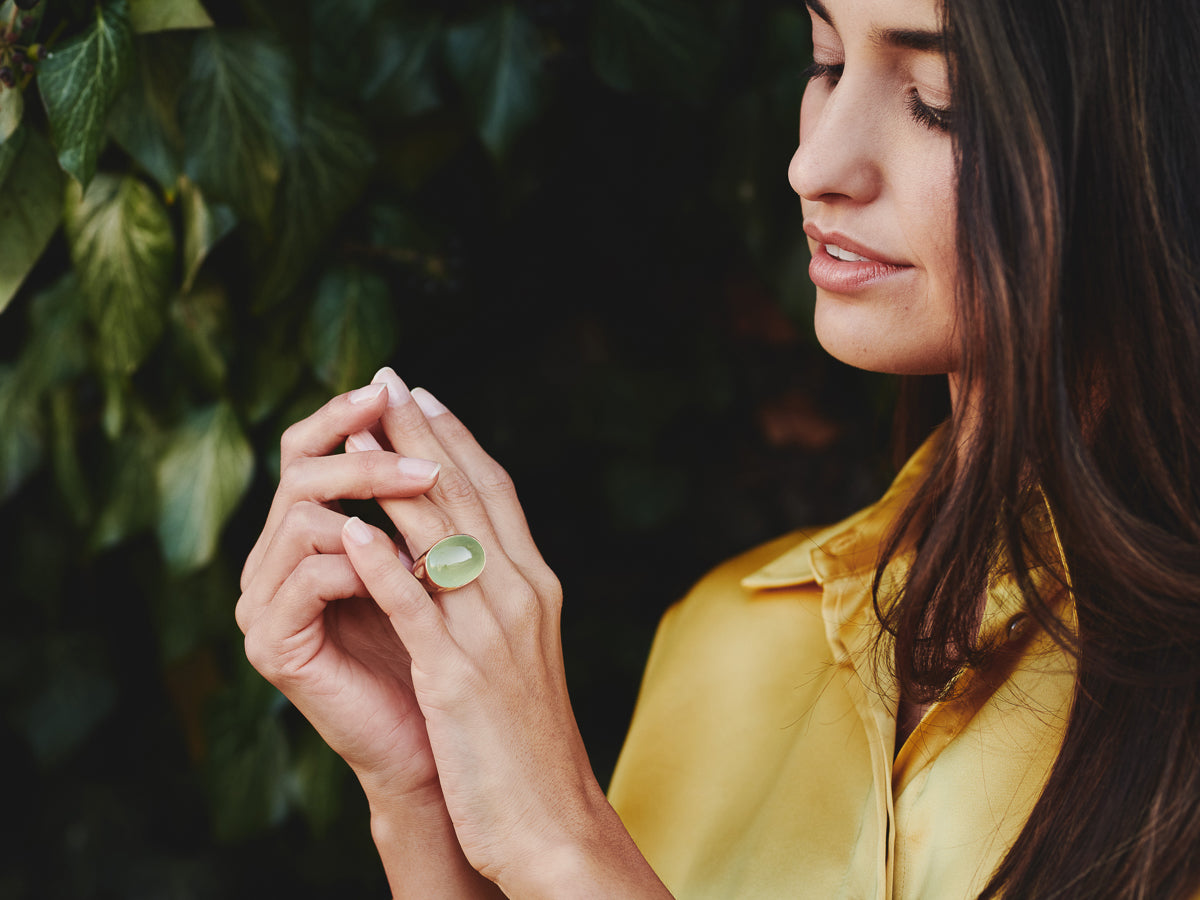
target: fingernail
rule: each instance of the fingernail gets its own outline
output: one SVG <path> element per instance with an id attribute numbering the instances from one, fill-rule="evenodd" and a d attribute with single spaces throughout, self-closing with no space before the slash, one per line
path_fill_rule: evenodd
<path id="1" fill-rule="evenodd" d="M 357 452 L 382 449 L 380 445 L 373 435 L 368 431 L 361 431 L 347 437 L 346 442 L 347 450 L 351 452 Z"/>
<path id="2" fill-rule="evenodd" d="M 449 410 L 436 399 L 433 395 L 423 388 L 417 388 L 412 391 L 411 395 L 427 418 L 432 418 L 447 412 Z"/>
<path id="3" fill-rule="evenodd" d="M 352 391 L 349 395 L 350 402 L 357 405 L 361 405 L 369 403 L 377 398 L 387 385 L 374 383 Z"/>
<path id="4" fill-rule="evenodd" d="M 388 403 L 389 407 L 396 407 L 408 402 L 411 396 L 407 387 L 391 367 L 383 367 L 374 375 L 373 383 L 386 384 L 389 396 Z"/>
<path id="5" fill-rule="evenodd" d="M 371 541 L 372 537 L 370 529 L 362 520 L 357 517 L 349 518 L 343 527 L 344 534 L 351 542 L 357 545 L 366 545 Z"/>
<path id="6" fill-rule="evenodd" d="M 434 461 L 418 458 L 401 457 L 397 464 L 401 474 L 422 479 L 432 479 L 441 470 L 441 464 Z"/>

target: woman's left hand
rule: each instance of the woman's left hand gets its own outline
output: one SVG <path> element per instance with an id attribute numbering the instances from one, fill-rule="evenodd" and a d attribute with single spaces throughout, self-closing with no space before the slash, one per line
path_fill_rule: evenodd
<path id="1" fill-rule="evenodd" d="M 409 391 L 390 369 L 376 377 L 389 385 L 389 405 L 382 418 L 382 432 L 396 452 L 442 462 L 437 486 L 425 497 L 379 500 L 415 559 L 440 539 L 456 534 L 471 534 L 484 546 L 487 562 L 480 578 L 465 587 L 429 595 L 398 556 L 396 545 L 382 532 L 354 518 L 343 528 L 343 542 L 351 563 L 411 654 L 413 687 L 426 722 L 444 797 L 462 848 L 471 864 L 513 896 L 611 896 L 618 887 L 624 896 L 667 896 L 664 888 L 637 851 L 595 779 L 568 699 L 559 632 L 562 595 L 559 583 L 537 550 L 508 474 L 481 449 L 467 429 L 425 390 Z"/>

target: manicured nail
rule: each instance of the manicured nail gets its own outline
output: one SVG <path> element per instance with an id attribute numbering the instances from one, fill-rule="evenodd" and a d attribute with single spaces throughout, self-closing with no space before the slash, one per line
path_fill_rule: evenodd
<path id="1" fill-rule="evenodd" d="M 383 367 L 374 375 L 373 383 L 386 384 L 389 394 L 388 405 L 393 408 L 408 402 L 411 396 L 407 387 L 391 367 Z"/>
<path id="2" fill-rule="evenodd" d="M 371 541 L 372 537 L 370 529 L 362 520 L 357 517 L 349 518 L 343 527 L 344 534 L 351 542 L 358 545 L 366 545 Z"/>
<path id="3" fill-rule="evenodd" d="M 401 457 L 397 464 L 401 474 L 421 479 L 431 479 L 437 475 L 441 468 L 441 464 L 434 461 L 418 458 Z"/>
<path id="4" fill-rule="evenodd" d="M 347 451 L 354 452 L 383 449 L 373 435 L 368 431 L 365 430 L 348 436 L 346 440 Z"/>
<path id="5" fill-rule="evenodd" d="M 352 404 L 361 405 L 369 403 L 377 398 L 387 385 L 374 383 L 352 391 L 349 395 L 349 399 Z"/>
<path id="6" fill-rule="evenodd" d="M 447 412 L 449 410 L 436 399 L 433 395 L 423 388 L 417 388 L 412 391 L 411 395 L 427 418 L 432 418 Z"/>

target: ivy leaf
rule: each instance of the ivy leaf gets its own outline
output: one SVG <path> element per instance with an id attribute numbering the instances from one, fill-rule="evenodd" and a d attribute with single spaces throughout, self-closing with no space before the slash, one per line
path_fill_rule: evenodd
<path id="1" fill-rule="evenodd" d="M 194 374 L 203 385 L 213 392 L 219 392 L 226 382 L 228 371 L 228 360 L 233 353 L 229 305 L 223 288 L 219 285 L 208 285 L 175 298 L 170 305 L 170 323 L 173 340 L 173 357 L 178 360 L 178 364 Z"/>
<path id="2" fill-rule="evenodd" d="M 251 357 L 248 370 L 237 382 L 246 386 L 241 393 L 243 399 L 246 419 L 256 425 L 263 421 L 283 403 L 300 378 L 302 365 L 295 352 L 294 345 L 280 329 L 272 331 L 258 343 L 256 351 Z"/>
<path id="3" fill-rule="evenodd" d="M 397 328 L 396 314 L 386 282 L 379 276 L 357 267 L 344 267 L 329 270 L 318 285 L 311 317 L 311 357 L 316 375 L 334 392 L 341 393 L 367 381 L 395 347 Z"/>
<path id="4" fill-rule="evenodd" d="M 214 562 L 186 575 L 164 579 L 166 589 L 157 593 L 152 603 L 163 660 L 168 664 L 183 664 L 190 657 L 194 660 L 198 651 L 204 652 L 204 645 L 221 639 L 229 634 L 229 598 L 239 595 L 238 578 L 222 555 L 218 555 Z M 203 715 L 203 709 L 193 709 L 191 713 L 200 719 Z"/>
<path id="5" fill-rule="evenodd" d="M 289 782 L 289 793 L 294 803 L 303 813 L 316 835 L 323 835 L 336 820 L 342 804 L 343 787 L 348 771 L 346 764 L 312 729 L 306 729 L 299 738 L 293 752 L 294 757 Z"/>
<path id="6" fill-rule="evenodd" d="M 169 439 L 157 469 L 157 482 L 160 501 L 157 530 L 160 546 L 170 566 L 177 571 L 189 571 L 205 564 L 213 558 L 221 530 L 248 488 L 254 467 L 253 451 L 240 427 L 232 407 L 225 401 L 190 414 Z"/>
<path id="7" fill-rule="evenodd" d="M 239 664 L 236 682 L 212 700 L 207 731 L 210 737 L 205 760 L 214 829 L 222 840 L 245 838 L 281 821 L 288 811 L 289 746 L 282 714 L 288 707 L 286 699 L 242 659 Z"/>
<path id="8" fill-rule="evenodd" d="M 268 39 L 248 33 L 229 34 L 211 30 L 198 37 L 193 48 L 191 72 L 181 100 L 181 117 L 185 143 L 184 172 L 212 198 L 232 204 L 242 215 L 269 229 L 277 185 L 282 173 L 282 148 L 294 144 L 297 132 L 293 65 L 283 50 Z"/>
<path id="9" fill-rule="evenodd" d="M 377 104 L 391 116 L 411 118 L 441 106 L 437 67 L 439 41 L 443 28 L 440 18 L 432 17 L 426 20 L 388 20 L 370 34 L 368 39 L 371 52 L 367 58 L 372 64 L 361 80 L 361 96 L 364 101 Z"/>
<path id="10" fill-rule="evenodd" d="M 0 91 L 0 141 L 7 141 L 17 130 L 22 120 L 25 106 L 24 99 L 24 91 L 17 89 L 5 89 Z"/>
<path id="11" fill-rule="evenodd" d="M 107 490 L 100 503 L 100 509 L 88 540 L 88 551 L 95 553 L 115 546 L 129 537 L 154 525 L 157 507 L 157 496 L 155 472 L 159 457 L 159 444 L 151 433 L 134 433 L 123 436 L 114 446 L 109 467 L 103 482 Z"/>
<path id="12" fill-rule="evenodd" d="M 190 291 L 204 261 L 213 247 L 237 225 L 237 216 L 232 207 L 224 204 L 208 204 L 201 190 L 191 181 L 183 178 L 180 191 L 184 230 L 183 262 L 184 266 L 183 293 Z"/>
<path id="13" fill-rule="evenodd" d="M 108 118 L 108 130 L 113 139 L 144 169 L 153 177 L 169 196 L 174 190 L 182 169 L 182 155 L 176 145 L 182 144 L 182 135 L 172 134 L 173 126 L 167 107 L 172 103 L 169 96 L 164 97 L 164 73 L 157 67 L 152 68 L 146 53 L 139 54 L 139 74 L 115 99 Z"/>
<path id="14" fill-rule="evenodd" d="M 90 519 L 92 512 L 92 498 L 81 463 L 77 441 L 77 423 L 78 415 L 73 391 L 67 386 L 61 386 L 50 393 L 51 427 L 51 456 L 57 487 L 62 494 L 77 526 L 82 526 Z"/>
<path id="15" fill-rule="evenodd" d="M 59 224 L 62 192 L 62 177 L 50 145 L 35 129 L 24 128 L 3 144 L 3 148 L 15 147 L 15 156 L 8 164 L 8 175 L 0 189 L 0 312 L 6 307 L 44 250 Z M 0 155 L 8 154 L 5 148 Z"/>
<path id="16" fill-rule="evenodd" d="M 314 101 L 304 107 L 299 136 L 287 149 L 274 218 L 276 238 L 270 264 L 258 289 L 256 306 L 261 311 L 288 295 L 311 267 L 323 244 L 348 209 L 353 206 L 364 188 L 374 157 L 373 146 L 355 117 L 328 104 Z"/>
<path id="17" fill-rule="evenodd" d="M 99 155 L 106 138 L 106 118 L 109 108 L 131 73 L 134 53 L 126 0 L 114 0 L 106 5 L 96 4 L 95 21 L 87 30 L 53 50 L 39 65 L 37 81 L 53 134 L 60 164 L 80 185 L 86 187 L 94 176 Z"/>
<path id="18" fill-rule="evenodd" d="M 3 187 L 14 164 L 24 146 L 29 131 L 19 129 L 0 143 L 0 187 Z"/>
<path id="19" fill-rule="evenodd" d="M 39 394 L 49 389 L 62 385 L 80 375 L 88 366 L 88 348 L 85 333 L 87 316 L 86 305 L 78 281 L 72 273 L 68 272 L 50 287 L 37 295 L 30 305 L 31 334 L 19 362 L 27 377 L 27 389 Z"/>
<path id="20" fill-rule="evenodd" d="M 145 33 L 181 29 L 207 28 L 213 26 L 213 21 L 198 0 L 130 0 L 130 20 L 133 31 L 137 33 Z"/>
<path id="21" fill-rule="evenodd" d="M 19 369 L 13 366 L 2 366 L 0 370 L 0 501 L 8 499 L 34 470 L 41 460 L 43 445 L 43 424 L 37 402 L 37 395 L 27 389 Z"/>
<path id="22" fill-rule="evenodd" d="M 85 193 L 73 182 L 69 187 L 64 221 L 73 262 L 89 300 L 90 315 L 97 328 L 102 363 L 108 371 L 120 374 L 134 371 L 160 336 L 163 326 L 163 312 L 170 290 L 175 257 L 175 239 L 167 213 L 151 189 L 136 178 L 99 175 Z"/>
<path id="23" fill-rule="evenodd" d="M 83 745 L 90 734 L 109 714 L 116 705 L 117 689 L 103 644 L 97 636 L 80 636 L 51 639 L 44 649 L 34 684 L 29 686 L 13 717 L 19 729 L 23 732 L 39 762 L 48 767 L 63 760 Z"/>
<path id="24" fill-rule="evenodd" d="M 540 36 L 534 25 L 512 4 L 502 4 L 474 21 L 450 29 L 447 35 L 447 62 L 463 93 L 484 144 L 496 159 L 504 159 L 519 135 L 537 117 L 545 98 L 546 81 L 543 77 L 543 49 Z"/>
<path id="25" fill-rule="evenodd" d="M 678 0 L 598 0 L 595 7 L 589 48 L 593 68 L 602 81 L 617 91 L 630 92 L 641 88 L 663 89 L 694 101 L 703 96 L 719 61 L 717 33 L 696 5 Z"/>

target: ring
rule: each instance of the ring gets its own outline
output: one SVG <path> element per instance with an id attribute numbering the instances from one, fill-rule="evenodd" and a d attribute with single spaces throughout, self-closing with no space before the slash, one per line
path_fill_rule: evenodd
<path id="1" fill-rule="evenodd" d="M 414 562 L 413 573 L 429 593 L 453 590 L 465 586 L 475 580 L 483 571 L 486 559 L 482 545 L 476 538 L 465 534 L 456 534 L 438 541 Z"/>

